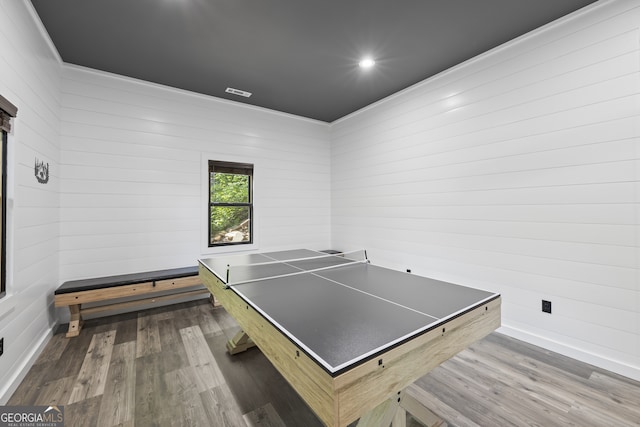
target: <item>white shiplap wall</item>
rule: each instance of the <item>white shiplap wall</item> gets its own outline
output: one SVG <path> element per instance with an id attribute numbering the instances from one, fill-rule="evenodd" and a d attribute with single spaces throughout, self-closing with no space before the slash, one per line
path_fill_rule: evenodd
<path id="1" fill-rule="evenodd" d="M 295 117 L 86 69 L 65 65 L 63 75 L 61 141 L 61 193 L 60 280 L 195 265 L 198 258 L 209 252 L 206 246 L 207 179 L 206 160 L 211 159 L 254 163 L 256 249 L 265 250 L 296 247 L 327 248 L 330 243 L 330 151 L 328 124 Z"/>
<path id="2" fill-rule="evenodd" d="M 51 49 L 47 39 L 43 34 L 30 2 L 0 0 L 0 94 L 18 107 L 18 114 L 9 137 L 8 158 L 7 296 L 0 300 L 0 337 L 4 337 L 4 353 L 0 359 L 0 405 L 4 404 L 47 340 L 55 323 L 53 304 L 53 292 L 58 285 L 59 183 L 59 116 L 61 60 Z M 47 185 L 39 184 L 34 175 L 35 158 L 49 164 L 50 179 Z"/>
<path id="3" fill-rule="evenodd" d="M 375 263 L 499 291 L 503 294 L 505 332 L 640 379 L 639 190 L 638 185 L 640 57 L 638 0 L 601 1 L 594 7 L 528 35 L 336 123 L 331 126 L 76 67 L 61 65 L 28 1 L 0 0 L 0 93 L 20 108 L 10 140 L 9 296 L 0 300 L 0 336 L 5 337 L 5 353 L 0 359 L 0 404 L 4 403 L 57 320 L 65 321 L 65 313 L 53 313 L 52 292 L 63 280 L 191 264 L 205 253 L 205 162 L 209 158 L 256 163 L 256 207 L 259 250 L 299 246 L 344 249 L 366 247 Z M 35 157 L 50 164 L 51 179 L 48 185 L 37 184 L 32 172 Z M 552 299 L 555 311 L 551 316 L 540 313 L 540 299 Z"/>
<path id="4" fill-rule="evenodd" d="M 373 262 L 420 274 L 498 291 L 503 295 L 503 331 L 523 339 L 640 379 L 639 191 L 640 115 L 640 1 L 604 1 L 502 46 L 332 124 L 332 245 L 344 249 L 366 248 Z M 553 315 L 541 313 L 541 299 L 553 301 Z"/>

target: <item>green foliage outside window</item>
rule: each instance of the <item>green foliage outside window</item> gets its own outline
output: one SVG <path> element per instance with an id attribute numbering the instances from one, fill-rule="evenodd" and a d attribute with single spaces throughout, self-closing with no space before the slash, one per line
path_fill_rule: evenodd
<path id="1" fill-rule="evenodd" d="M 249 203 L 249 175 L 242 175 L 226 173 L 212 173 L 213 178 L 211 180 L 211 202 L 218 203 Z"/>
<path id="2" fill-rule="evenodd" d="M 210 171 L 210 245 L 247 242 L 251 242 L 251 175 L 247 174 Z"/>

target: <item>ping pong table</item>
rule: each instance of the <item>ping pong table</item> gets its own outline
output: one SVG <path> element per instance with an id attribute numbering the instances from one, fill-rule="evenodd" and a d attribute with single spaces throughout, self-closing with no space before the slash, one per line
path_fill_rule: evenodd
<path id="1" fill-rule="evenodd" d="M 217 300 L 234 318 L 242 329 L 226 346 L 232 354 L 256 345 L 325 424 L 329 426 L 345 426 L 359 419 L 359 426 L 387 426 L 399 419 L 398 411 L 412 412 L 416 404 L 404 405 L 406 387 L 441 363 L 500 327 L 500 295 L 494 293 L 440 281 L 373 265 L 367 260 L 365 251 L 338 255 L 303 249 L 283 251 L 222 256 L 199 260 L 199 273 L 203 282 Z"/>

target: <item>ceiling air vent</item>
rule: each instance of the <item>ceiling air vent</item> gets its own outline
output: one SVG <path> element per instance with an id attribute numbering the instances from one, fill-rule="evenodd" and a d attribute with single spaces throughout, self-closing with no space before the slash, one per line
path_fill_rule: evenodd
<path id="1" fill-rule="evenodd" d="M 249 97 L 253 94 L 252 93 L 245 91 L 233 88 L 227 87 L 229 88 L 226 88 L 225 92 L 236 95 L 246 97 L 248 98 Z"/>

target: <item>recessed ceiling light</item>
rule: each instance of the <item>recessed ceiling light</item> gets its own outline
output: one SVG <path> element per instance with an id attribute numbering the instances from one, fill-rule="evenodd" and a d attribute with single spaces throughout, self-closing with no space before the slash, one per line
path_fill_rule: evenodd
<path id="1" fill-rule="evenodd" d="M 362 68 L 367 69 L 372 67 L 375 65 L 375 61 L 373 59 L 369 58 L 364 58 L 359 62 L 359 66 Z"/>

